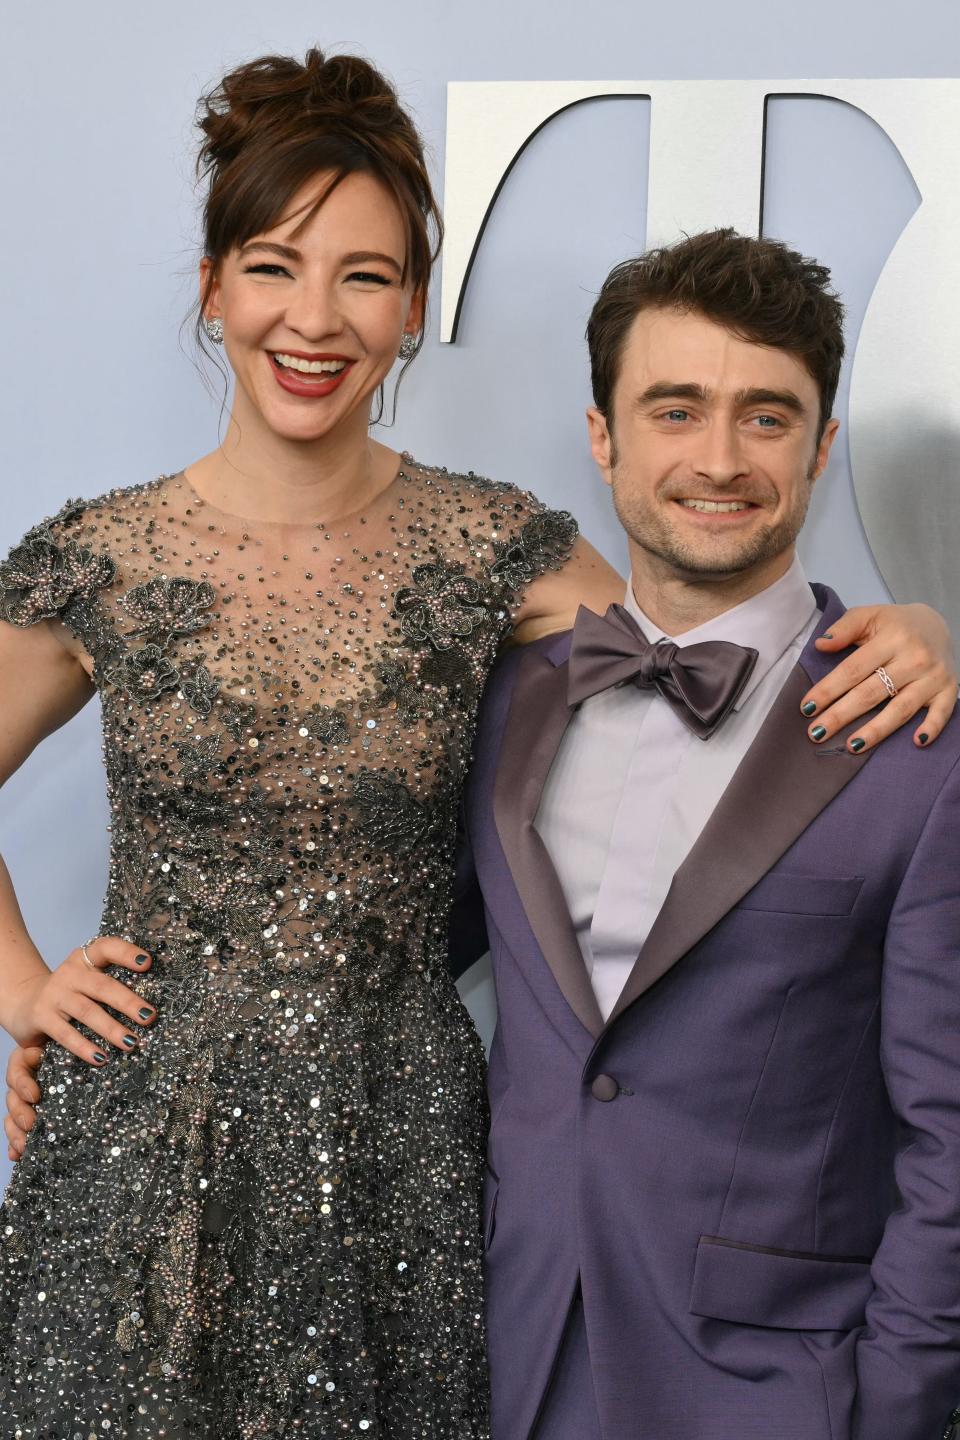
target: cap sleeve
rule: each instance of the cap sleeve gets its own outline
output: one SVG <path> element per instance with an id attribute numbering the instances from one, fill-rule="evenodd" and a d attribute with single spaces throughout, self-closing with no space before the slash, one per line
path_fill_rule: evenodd
<path id="1" fill-rule="evenodd" d="M 95 604 L 98 592 L 112 583 L 116 574 L 116 564 L 105 549 L 86 543 L 83 502 L 69 502 L 58 515 L 35 526 L 12 549 L 0 565 L 0 618 L 22 629 L 46 619 L 60 619 L 83 640 L 88 629 L 91 606 Z"/>
<path id="2" fill-rule="evenodd" d="M 527 586 L 549 570 L 557 570 L 566 562 L 579 535 L 577 520 L 567 511 L 549 508 L 529 492 L 504 486 L 490 512 L 487 567 L 490 581 L 513 620 L 522 603 Z"/>

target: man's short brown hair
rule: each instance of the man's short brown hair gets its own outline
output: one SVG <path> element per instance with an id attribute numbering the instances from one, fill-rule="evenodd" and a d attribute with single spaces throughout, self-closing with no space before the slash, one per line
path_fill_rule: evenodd
<path id="1" fill-rule="evenodd" d="M 587 330 L 594 404 L 608 419 L 626 338 L 637 315 L 645 309 L 656 308 L 698 313 L 747 341 L 787 351 L 805 364 L 820 393 L 820 434 L 831 416 L 844 352 L 842 303 L 829 285 L 831 272 L 825 267 L 772 239 L 744 237 L 728 228 L 694 234 L 669 247 L 656 248 L 616 266 L 605 281 L 590 316 Z"/>

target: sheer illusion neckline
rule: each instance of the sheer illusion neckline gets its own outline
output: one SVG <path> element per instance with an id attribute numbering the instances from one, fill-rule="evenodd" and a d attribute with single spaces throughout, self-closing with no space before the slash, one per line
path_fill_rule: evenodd
<path id="1" fill-rule="evenodd" d="M 419 467 L 417 462 L 409 452 L 403 451 L 400 455 L 398 465 L 390 481 L 374 496 L 363 505 L 344 513 L 332 521 L 322 519 L 295 521 L 273 520 L 262 517 L 245 516 L 237 511 L 219 506 L 199 493 L 188 477 L 186 468 L 162 477 L 168 482 L 181 486 L 192 507 L 251 528 L 266 527 L 276 530 L 308 532 L 338 530 L 346 524 L 369 513 L 410 478 L 408 471 Z"/>

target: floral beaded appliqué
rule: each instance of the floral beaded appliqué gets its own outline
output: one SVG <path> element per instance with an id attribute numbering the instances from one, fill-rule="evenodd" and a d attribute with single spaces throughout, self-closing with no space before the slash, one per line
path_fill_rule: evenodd
<path id="1" fill-rule="evenodd" d="M 412 574 L 413 586 L 401 588 L 396 595 L 394 607 L 403 634 L 414 641 L 426 642 L 441 650 L 450 649 L 458 639 L 466 638 L 488 618 L 481 602 L 481 588 L 477 579 L 463 573 L 462 569 L 437 561 L 416 567 Z"/>
<path id="2" fill-rule="evenodd" d="M 18 626 L 27 626 L 44 619 L 57 617 L 75 603 L 91 599 L 102 588 L 111 584 L 117 571 L 114 562 L 106 553 L 98 553 L 72 542 L 61 547 L 43 527 L 38 527 L 17 546 L 0 568 L 0 617 Z"/>

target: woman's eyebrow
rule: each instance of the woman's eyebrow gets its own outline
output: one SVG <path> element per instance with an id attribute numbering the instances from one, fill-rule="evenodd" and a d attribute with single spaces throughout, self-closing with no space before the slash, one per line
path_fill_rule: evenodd
<path id="1" fill-rule="evenodd" d="M 296 248 L 277 243 L 257 240 L 252 240 L 243 246 L 238 253 L 242 257 L 252 250 L 263 250 L 287 259 L 297 261 L 303 258 L 301 254 Z"/>
<path id="2" fill-rule="evenodd" d="M 395 258 L 382 252 L 362 251 L 358 252 L 351 252 L 343 257 L 343 264 L 354 264 L 372 262 L 378 262 L 386 264 L 395 270 L 398 275 L 402 274 L 402 267 Z"/>

